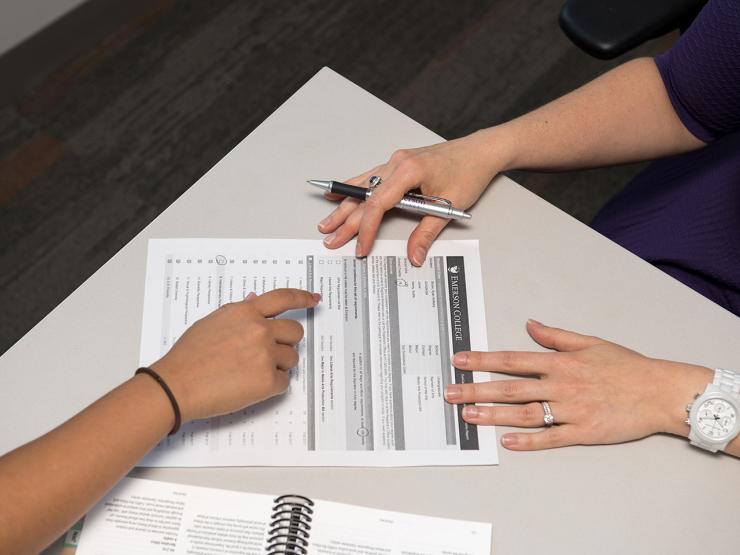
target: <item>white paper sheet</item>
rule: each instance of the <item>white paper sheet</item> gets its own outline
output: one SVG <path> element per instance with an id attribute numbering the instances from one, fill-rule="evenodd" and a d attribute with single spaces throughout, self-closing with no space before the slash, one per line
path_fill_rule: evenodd
<path id="1" fill-rule="evenodd" d="M 304 323 L 305 336 L 298 348 L 301 362 L 291 373 L 291 385 L 287 394 L 232 414 L 185 425 L 176 436 L 166 438 L 143 461 L 141 466 L 385 466 L 497 464 L 495 429 L 468 425 L 459 416 L 460 407 L 449 406 L 442 398 L 445 384 L 489 380 L 489 375 L 456 371 L 449 360 L 454 351 L 487 349 L 483 292 L 477 241 L 442 241 L 435 243 L 423 268 L 413 267 L 405 256 L 405 241 L 378 241 L 367 259 L 356 259 L 350 246 L 330 252 L 318 241 L 247 239 L 153 239 L 149 244 L 140 363 L 145 366 L 162 357 L 189 325 L 225 303 L 239 301 L 253 291 L 259 294 L 280 287 L 303 288 L 323 294 L 318 308 L 286 314 Z"/>
<path id="2" fill-rule="evenodd" d="M 266 553 L 276 510 L 275 496 L 271 496 L 130 478 L 124 478 L 85 518 L 75 555 L 152 555 L 165 553 L 186 554 L 225 553 L 251 555 L 262 555 Z M 423 516 L 373 509 L 313 499 L 310 520 L 301 541 L 309 555 L 352 555 L 372 553 L 434 555 L 490 555 L 491 524 Z"/>

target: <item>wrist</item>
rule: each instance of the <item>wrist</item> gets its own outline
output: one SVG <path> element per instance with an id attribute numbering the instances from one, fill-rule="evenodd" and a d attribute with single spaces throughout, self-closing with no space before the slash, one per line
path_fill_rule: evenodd
<path id="1" fill-rule="evenodd" d="M 483 162 L 492 180 L 498 173 L 509 170 L 515 169 L 517 156 L 516 151 L 516 145 L 509 127 L 503 125 L 500 125 L 476 131 L 467 137 L 473 142 L 477 164 Z"/>
<path id="2" fill-rule="evenodd" d="M 713 371 L 709 368 L 696 365 L 659 360 L 655 362 L 663 369 L 663 391 L 662 400 L 660 404 L 660 431 L 688 438 L 690 427 L 686 422 L 687 417 L 686 406 L 692 402 L 697 394 L 703 393 L 707 385 L 713 381 Z"/>
<path id="3" fill-rule="evenodd" d="M 169 388 L 176 401 L 180 411 L 181 425 L 197 418 L 189 401 L 190 397 L 187 386 L 182 377 L 183 373 L 178 371 L 177 365 L 172 362 L 165 357 L 148 366 L 159 375 Z"/>
<path id="4" fill-rule="evenodd" d="M 136 401 L 136 405 L 140 407 L 145 407 L 149 415 L 150 422 L 157 422 L 152 428 L 158 430 L 157 435 L 164 438 L 172 429 L 175 423 L 175 415 L 171 404 L 163 390 L 156 381 L 149 376 L 142 374 L 135 374 L 126 384 L 133 397 Z"/>

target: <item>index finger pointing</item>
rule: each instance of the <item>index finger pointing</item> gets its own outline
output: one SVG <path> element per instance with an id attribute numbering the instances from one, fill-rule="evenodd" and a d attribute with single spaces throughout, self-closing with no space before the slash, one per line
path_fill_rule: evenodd
<path id="1" fill-rule="evenodd" d="M 250 301 L 250 304 L 260 312 L 264 317 L 274 317 L 288 310 L 315 307 L 321 299 L 321 295 L 298 289 L 284 288 L 286 289 L 277 289 L 263 294 Z"/>

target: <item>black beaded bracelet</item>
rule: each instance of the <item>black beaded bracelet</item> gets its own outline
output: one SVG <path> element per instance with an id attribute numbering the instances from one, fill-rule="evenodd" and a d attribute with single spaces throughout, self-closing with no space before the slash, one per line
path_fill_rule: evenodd
<path id="1" fill-rule="evenodd" d="M 142 373 L 146 374 L 153 378 L 162 388 L 171 402 L 175 417 L 175 423 L 168 435 L 173 435 L 178 431 L 181 425 L 181 414 L 179 406 L 175 397 L 170 388 L 157 372 L 147 367 L 142 367 L 136 370 L 135 375 Z"/>

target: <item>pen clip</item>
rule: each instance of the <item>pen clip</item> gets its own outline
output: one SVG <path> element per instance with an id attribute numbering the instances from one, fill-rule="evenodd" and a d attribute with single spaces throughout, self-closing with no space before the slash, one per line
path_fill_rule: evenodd
<path id="1" fill-rule="evenodd" d="M 452 210 L 453 206 L 451 201 L 445 198 L 436 196 L 425 195 L 421 193 L 408 192 L 403 196 L 444 206 L 450 210 Z M 372 176 L 369 180 L 369 188 L 372 193 L 382 182 L 381 178 L 377 176 Z"/>
<path id="2" fill-rule="evenodd" d="M 432 196 L 426 195 L 419 193 L 407 192 L 406 196 L 438 204 L 443 205 L 451 209 L 453 206 L 451 201 L 445 198 L 436 196 Z"/>
<path id="3" fill-rule="evenodd" d="M 376 188 L 381 184 L 382 180 L 379 176 L 372 176 L 369 180 L 369 189 L 372 191 Z"/>

